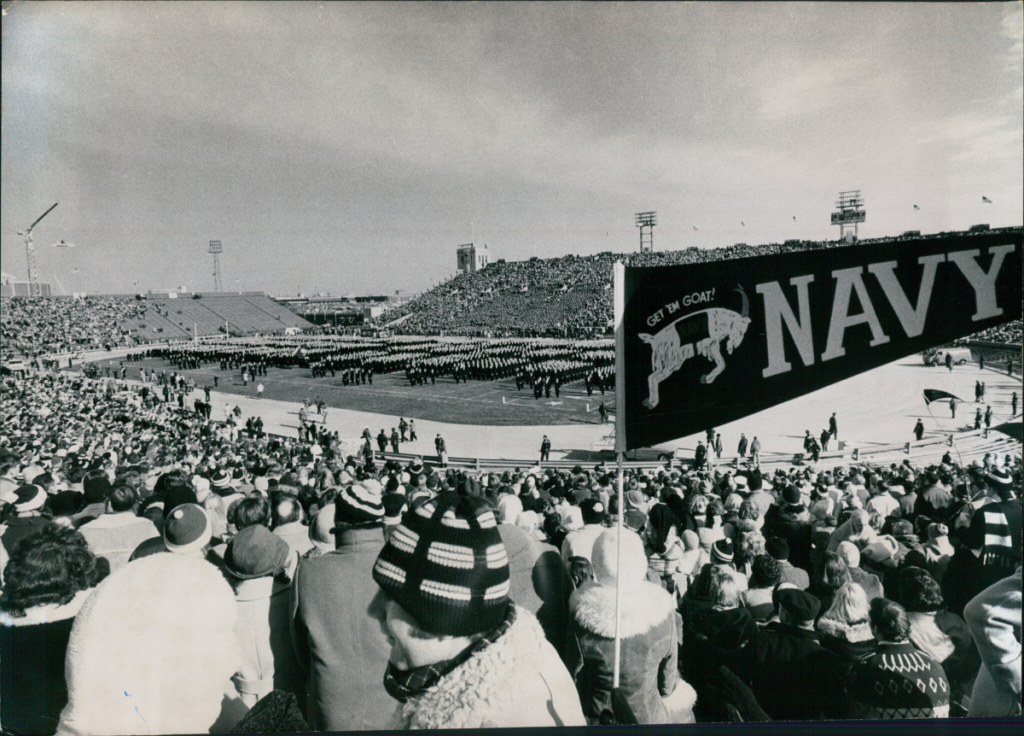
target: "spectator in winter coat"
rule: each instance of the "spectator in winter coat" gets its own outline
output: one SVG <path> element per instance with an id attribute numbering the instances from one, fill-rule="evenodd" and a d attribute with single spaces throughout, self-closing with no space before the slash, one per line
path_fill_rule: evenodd
<path id="1" fill-rule="evenodd" d="M 771 508 L 765 518 L 763 533 L 766 538 L 776 536 L 785 540 L 790 551 L 789 562 L 796 567 L 809 571 L 811 567 L 812 531 L 811 519 L 799 488 L 791 485 L 782 490 L 782 501 Z"/>
<path id="2" fill-rule="evenodd" d="M 712 680 L 721 665 L 725 665 L 742 681 L 749 686 L 752 682 L 755 659 L 754 643 L 757 627 L 751 614 L 742 604 L 743 589 L 729 570 L 719 566 L 711 565 L 708 577 L 708 592 L 711 606 L 698 611 L 693 619 L 692 632 L 684 633 L 683 652 L 683 675 L 694 687 L 698 695 L 698 717 L 701 721 L 725 719 L 726 715 L 721 703 L 712 696 Z M 700 584 L 698 579 L 691 591 Z"/>
<path id="3" fill-rule="evenodd" d="M 245 713 L 246 707 L 238 698 L 232 679 L 241 661 L 235 629 L 237 609 L 234 594 L 222 574 L 212 565 L 192 555 L 154 554 L 126 565 L 96 590 L 79 610 L 69 643 L 65 670 L 69 697 L 56 732 L 60 734 L 134 734 L 144 730 L 153 734 L 227 732 Z"/>
<path id="4" fill-rule="evenodd" d="M 774 593 L 779 618 L 759 630 L 756 640 L 756 656 L 753 690 L 758 702 L 774 720 L 817 720 L 842 715 L 842 689 L 841 672 L 838 658 L 821 646 L 814 624 L 820 609 L 820 602 L 812 594 L 793 588 L 781 588 Z"/>
<path id="5" fill-rule="evenodd" d="M 1014 574 L 1001 580 L 983 591 L 968 603 L 965 609 L 965 617 L 979 651 L 982 662 L 972 693 L 968 717 L 999 716 L 1021 716 L 1022 648 L 1022 573 L 1019 565 Z"/>
<path id="6" fill-rule="evenodd" d="M 87 541 L 91 550 L 98 556 L 106 557 L 110 562 L 112 571 L 116 571 L 125 565 L 138 545 L 149 539 L 160 537 L 160 533 L 152 521 L 147 518 L 134 515 L 137 498 L 134 489 L 126 485 L 115 485 L 107 497 L 106 513 L 94 520 L 83 525 L 80 530 Z"/>
<path id="7" fill-rule="evenodd" d="M 923 569 L 916 567 L 907 567 L 899 572 L 900 598 L 906 610 L 911 623 L 910 642 L 920 651 L 926 653 L 942 665 L 951 686 L 951 707 L 961 714 L 966 714 L 972 688 L 981 663 L 968 626 L 962 618 L 946 610 L 938 583 Z"/>
<path id="8" fill-rule="evenodd" d="M 868 601 L 878 597 L 884 597 L 884 589 L 880 578 L 876 575 L 860 568 L 861 552 L 853 542 L 841 542 L 837 549 L 837 554 L 846 564 L 851 580 L 859 585 L 867 596 Z"/>
<path id="9" fill-rule="evenodd" d="M 510 576 L 507 555 L 491 507 L 482 499 L 449 492 L 427 501 L 405 516 L 377 557 L 372 576 L 381 589 L 371 609 L 389 633 L 390 655 L 383 672 L 385 691 L 399 703 L 388 726 L 402 729 L 570 726 L 586 724 L 573 681 L 533 614 L 509 600 Z M 442 543 L 446 554 L 439 556 L 429 551 Z M 457 595 L 437 595 L 434 590 Z"/>
<path id="10" fill-rule="evenodd" d="M 508 555 L 511 580 L 510 597 L 537 617 L 548 640 L 564 662 L 568 662 L 571 649 L 569 631 L 569 600 L 573 587 L 569 572 L 558 551 L 551 545 L 540 541 L 530 532 L 510 523 L 500 523 L 498 530 Z M 503 497 L 518 500 L 516 496 Z"/>
<path id="11" fill-rule="evenodd" d="M 779 563 L 779 583 L 790 583 L 799 589 L 805 590 L 809 587 L 810 581 L 808 572 L 792 565 L 789 561 L 790 551 L 789 546 L 785 539 L 776 536 L 766 539 L 765 552 Z"/>
<path id="12" fill-rule="evenodd" d="M 628 529 L 622 532 L 621 575 L 616 577 L 619 533 L 615 528 L 603 532 L 594 545 L 592 558 L 594 579 L 573 594 L 570 604 L 574 631 L 581 648 L 581 663 L 574 670 L 577 687 L 588 723 L 599 724 L 603 713 L 612 712 L 611 665 L 614 660 L 616 585 L 622 588 L 621 625 L 620 690 L 639 724 L 659 724 L 688 720 L 670 712 L 663 701 L 679 687 L 686 688 L 688 705 L 692 709 L 694 697 L 690 688 L 679 679 L 677 653 L 679 643 L 674 598 L 659 587 L 645 580 L 648 565 L 640 537 Z"/>
<path id="13" fill-rule="evenodd" d="M 4 732 L 15 734 L 53 734 L 68 696 L 65 678 L 65 655 L 75 617 L 96 586 L 108 573 L 109 567 L 90 551 L 80 533 L 62 526 L 51 525 L 17 543 L 6 569 L 3 591 L 0 602 L 0 719 Z"/>
<path id="14" fill-rule="evenodd" d="M 878 643 L 877 652 L 853 666 L 847 685 L 854 717 L 870 719 L 945 718 L 949 713 L 949 684 L 942 666 L 930 656 L 916 650 L 909 640 L 911 625 L 907 614 L 899 604 L 882 598 L 871 601 L 869 617 L 872 631 Z"/>
<path id="15" fill-rule="evenodd" d="M 778 561 L 774 560 L 771 556 L 766 554 L 755 557 L 752 564 L 752 574 L 749 580 L 749 586 L 743 596 L 744 606 L 749 610 L 756 621 L 760 623 L 766 622 L 775 612 L 775 604 L 773 597 L 776 587 L 780 582 L 780 566 Z"/>
<path id="16" fill-rule="evenodd" d="M 250 707 L 273 690 L 285 690 L 304 698 L 303 678 L 290 638 L 290 574 L 298 559 L 285 542 L 260 525 L 255 525 L 238 532 L 227 546 L 224 561 L 224 568 L 234 589 L 239 612 L 235 628 L 241 648 L 241 665 L 233 680 L 241 700 Z"/>
<path id="17" fill-rule="evenodd" d="M 381 498 L 357 484 L 341 490 L 335 498 L 335 550 L 300 563 L 292 584 L 292 613 L 293 641 L 300 664 L 307 675 L 307 720 L 313 730 L 362 730 L 385 727 L 394 706 L 373 672 L 383 672 L 387 664 L 390 647 L 378 620 L 367 612 L 377 593 L 371 574 L 374 563 L 385 542 L 383 530 L 384 509 Z"/>
<path id="18" fill-rule="evenodd" d="M 835 594 L 843 585 L 852 581 L 847 566 L 837 553 L 827 552 L 819 560 L 815 568 L 808 591 L 817 597 L 822 604 L 830 607 Z"/>
<path id="19" fill-rule="evenodd" d="M 838 657 L 843 670 L 846 674 L 854 664 L 872 655 L 878 646 L 869 624 L 869 600 L 861 587 L 856 583 L 846 583 L 835 594 L 832 604 L 818 619 L 816 627 L 821 635 L 820 644 Z"/>

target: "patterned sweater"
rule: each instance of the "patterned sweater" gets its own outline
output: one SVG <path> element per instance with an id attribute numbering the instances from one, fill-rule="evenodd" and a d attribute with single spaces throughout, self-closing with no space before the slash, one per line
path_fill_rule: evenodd
<path id="1" fill-rule="evenodd" d="M 942 666 L 930 656 L 916 650 L 908 640 L 900 643 L 884 642 L 879 644 L 875 654 L 855 665 L 850 674 L 848 689 L 855 717 L 865 719 L 946 718 L 949 712 L 950 686 Z"/>

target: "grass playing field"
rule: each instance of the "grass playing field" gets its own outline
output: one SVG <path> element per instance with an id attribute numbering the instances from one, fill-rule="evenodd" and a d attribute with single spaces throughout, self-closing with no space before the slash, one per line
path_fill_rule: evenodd
<path id="1" fill-rule="evenodd" d="M 295 368 L 286 369 L 268 368 L 268 374 L 244 386 L 238 371 L 221 371 L 218 364 L 208 364 L 197 370 L 180 371 L 187 377 L 193 378 L 199 387 L 214 385 L 214 375 L 218 378 L 217 390 L 255 397 L 257 384 L 263 382 L 265 399 L 302 402 L 307 396 L 312 403 L 321 398 L 329 407 L 370 412 L 457 424 L 516 426 L 575 424 L 599 424 L 598 406 L 603 400 L 610 412 L 614 410 L 614 392 L 609 390 L 603 397 L 599 390 L 588 398 L 583 381 L 562 386 L 559 397 L 533 399 L 532 389 L 516 390 L 514 380 L 454 382 L 450 377 L 439 378 L 434 385 L 410 386 L 403 373 L 374 375 L 373 385 L 343 386 L 341 377 L 313 378 L 309 369 Z M 142 368 L 170 373 L 176 370 L 168 361 L 155 359 L 137 363 L 124 363 L 129 378 L 139 379 Z M 123 361 L 116 359 L 97 362 L 102 374 L 106 366 L 119 367 Z"/>

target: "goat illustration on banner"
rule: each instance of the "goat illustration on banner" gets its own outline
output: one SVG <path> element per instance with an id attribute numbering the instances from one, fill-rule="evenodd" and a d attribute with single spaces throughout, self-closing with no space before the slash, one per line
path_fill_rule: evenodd
<path id="1" fill-rule="evenodd" d="M 643 407 L 654 409 L 660 401 L 659 384 L 679 370 L 686 361 L 696 354 L 714 363 L 713 369 L 700 377 L 701 384 L 710 384 L 726 369 L 726 361 L 722 354 L 723 342 L 728 355 L 740 346 L 750 323 L 748 298 L 741 285 L 735 288 L 742 298 L 741 312 L 718 307 L 709 308 L 682 316 L 655 334 L 642 333 L 638 335 L 641 341 L 651 346 L 652 354 L 652 371 L 648 378 L 649 397 L 643 400 Z M 681 339 L 704 333 L 708 336 L 684 344 Z"/>

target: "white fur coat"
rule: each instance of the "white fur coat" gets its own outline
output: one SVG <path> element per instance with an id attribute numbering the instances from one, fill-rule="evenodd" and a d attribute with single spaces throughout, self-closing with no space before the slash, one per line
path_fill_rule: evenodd
<path id="1" fill-rule="evenodd" d="M 66 671 L 69 699 L 61 715 L 57 735 L 198 733 L 209 732 L 212 727 L 231 728 L 248 710 L 237 699 L 231 679 L 239 664 L 239 649 L 234 630 L 236 615 L 235 595 L 218 569 L 198 557 L 164 553 L 132 561 L 103 581 L 80 609 L 73 626 L 67 650 Z"/>
<path id="2" fill-rule="evenodd" d="M 535 615 L 518 606 L 516 620 L 504 635 L 447 675 L 425 693 L 398 706 L 390 729 L 409 729 L 582 726 L 585 722 L 575 685 L 554 649 L 547 641 Z"/>

